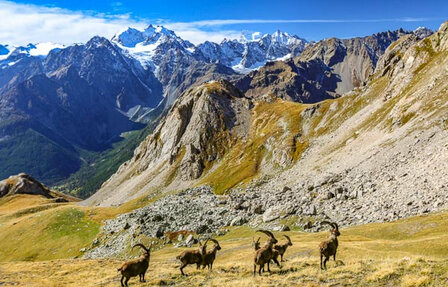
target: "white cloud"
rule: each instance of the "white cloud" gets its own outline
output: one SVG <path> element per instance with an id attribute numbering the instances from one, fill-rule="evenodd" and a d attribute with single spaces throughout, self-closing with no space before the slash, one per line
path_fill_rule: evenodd
<path id="1" fill-rule="evenodd" d="M 99 35 L 109 38 L 118 32 L 129 26 L 141 29 L 151 23 L 161 24 L 175 31 L 179 36 L 196 44 L 207 40 L 219 42 L 225 38 L 237 38 L 241 35 L 241 31 L 222 27 L 241 24 L 280 23 L 337 23 L 372 22 L 415 22 L 431 20 L 428 18 L 408 18 L 349 20 L 327 19 L 295 19 L 291 20 L 241 19 L 206 20 L 190 22 L 173 22 L 162 19 L 152 20 L 135 18 L 130 14 L 108 14 L 85 11 L 74 11 L 60 8 L 23 4 L 18 4 L 13 2 L 0 0 L 0 18 L 3 22 L 0 26 L 0 44 L 24 45 L 29 43 L 52 42 L 68 45 L 74 43 L 85 42 L 95 35 Z M 125 2 L 116 1 L 110 4 L 114 12 L 125 11 Z"/>
<path id="2" fill-rule="evenodd" d="M 23 4 L 19 4 L 8 1 L 0 1 L 0 18 L 3 22 L 0 26 L 0 43 L 15 45 L 25 45 L 29 43 L 50 42 L 60 43 L 65 45 L 74 43 L 85 42 L 89 40 L 92 36 L 98 35 L 110 38 L 116 33 L 128 27 L 133 27 L 142 29 L 151 23 L 160 23 L 173 30 L 181 37 L 195 43 L 203 42 L 207 40 L 212 41 L 220 41 L 225 38 L 236 38 L 241 34 L 237 31 L 229 30 L 207 31 L 194 24 L 175 23 L 171 23 L 165 20 L 155 20 L 133 19 L 130 14 L 119 14 L 112 15 L 89 12 L 83 12 L 51 7 Z M 122 2 L 115 2 L 111 4 L 114 8 L 120 8 L 123 6 Z"/>
<path id="3" fill-rule="evenodd" d="M 0 1 L 0 18 L 3 22 L 0 26 L 0 43 L 19 45 L 23 45 L 28 43 L 49 42 L 57 42 L 63 44 L 69 44 L 79 42 L 83 42 L 96 35 L 101 35 L 106 37 L 110 37 L 124 27 L 130 26 L 143 27 L 143 23 L 132 20 L 129 15 L 124 14 L 120 15 L 109 15 L 91 14 L 84 12 L 78 12 L 64 9 L 24 4 L 19 4 L 7 1 Z"/>
<path id="4" fill-rule="evenodd" d="M 176 34 L 182 38 L 192 42 L 192 43 L 197 44 L 202 43 L 206 41 L 217 42 L 221 42 L 224 38 L 231 39 L 235 39 L 240 37 L 242 31 L 232 30 L 225 30 L 207 31 L 191 26 L 185 26 L 179 25 L 175 23 L 167 23 L 163 25 L 167 28 L 173 30 Z"/>

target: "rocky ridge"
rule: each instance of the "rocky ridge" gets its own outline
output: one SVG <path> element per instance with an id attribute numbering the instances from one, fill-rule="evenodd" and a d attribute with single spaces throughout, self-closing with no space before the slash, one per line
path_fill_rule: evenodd
<path id="1" fill-rule="evenodd" d="M 105 194 L 109 194 L 107 203 L 103 202 L 102 205 L 108 205 L 120 203 L 127 198 L 138 196 L 162 185 L 169 185 L 174 181 L 187 183 L 199 178 L 215 161 L 219 161 L 228 149 L 234 144 L 236 139 L 245 137 L 248 129 L 248 120 L 251 103 L 232 85 L 227 80 L 209 82 L 198 87 L 193 87 L 181 95 L 174 103 L 164 120 L 157 127 L 151 135 L 135 150 L 133 158 L 122 165 L 114 176 L 109 179 L 95 195 L 85 201 L 85 204 L 94 204 L 100 202 Z M 141 186 L 137 191 L 136 186 Z"/>
<path id="2" fill-rule="evenodd" d="M 239 76 L 231 67 L 238 65 L 247 70 L 262 65 L 268 61 L 296 56 L 313 45 L 300 38 L 278 31 L 271 35 L 267 34 L 253 39 L 227 40 L 219 44 L 207 43 L 195 46 L 179 37 L 173 32 L 161 26 L 150 26 L 142 31 L 130 28 L 118 34 L 110 40 L 97 36 L 85 43 L 64 47 L 47 43 L 17 47 L 3 46 L 0 58 L 0 92 L 2 96 L 0 103 L 0 146 L 10 149 L 0 157 L 11 162 L 0 173 L 5 177 L 25 170 L 48 184 L 59 183 L 80 169 L 86 163 L 79 153 L 79 148 L 94 153 L 109 149 L 113 143 L 122 139 L 121 134 L 139 128 L 144 124 L 158 119 L 161 114 L 166 113 L 177 98 L 190 87 L 200 85 L 208 81 L 224 79 L 236 81 Z M 271 70 L 260 79 L 249 83 L 249 90 L 243 89 L 250 98 L 253 91 L 261 98 L 271 93 L 263 85 L 272 86 L 277 97 L 310 103 L 337 96 L 333 90 L 336 76 L 326 65 L 316 64 L 297 68 L 293 62 L 278 61 L 275 65 L 267 65 L 266 71 Z M 52 151 L 43 156 L 32 153 L 34 162 L 44 162 L 43 169 L 21 161 L 19 157 L 13 158 L 7 154 L 29 153 L 33 148 Z M 62 164 L 54 165 L 61 158 L 65 159 Z M 322 82 L 316 83 L 313 78 L 322 78 Z M 321 77 L 322 73 L 330 75 L 328 79 Z M 312 70 L 311 75 L 301 77 Z M 33 138 L 27 142 L 22 138 Z M 286 70 L 279 75 L 278 70 Z M 216 48 L 207 49 L 210 45 Z"/>
<path id="3" fill-rule="evenodd" d="M 279 97 L 283 99 L 306 103 L 313 103 L 324 100 L 338 97 L 356 87 L 364 85 L 373 73 L 379 59 L 384 53 L 391 43 L 403 36 L 411 34 L 421 40 L 433 33 L 427 29 L 419 29 L 415 31 L 407 31 L 400 29 L 395 31 L 389 31 L 375 34 L 370 36 L 347 39 L 332 38 L 323 40 L 309 46 L 298 56 L 283 62 L 277 62 L 269 63 L 258 70 L 250 73 L 235 82 L 236 86 L 244 92 L 248 97 L 257 98 Z"/>

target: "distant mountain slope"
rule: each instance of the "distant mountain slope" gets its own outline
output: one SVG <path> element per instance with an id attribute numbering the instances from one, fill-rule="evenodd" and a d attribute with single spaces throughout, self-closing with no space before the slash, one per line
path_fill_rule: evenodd
<path id="1" fill-rule="evenodd" d="M 269 63 L 258 70 L 252 72 L 236 81 L 236 86 L 242 90 L 248 96 L 252 98 L 268 98 L 274 95 L 283 99 L 306 103 L 313 103 L 323 100 L 337 97 L 365 83 L 373 72 L 379 58 L 390 44 L 402 36 L 408 34 L 416 34 L 420 39 L 426 37 L 432 33 L 429 29 L 419 29 L 414 32 L 401 30 L 384 32 L 361 38 L 343 39 L 330 38 L 309 46 L 297 57 L 286 61 Z"/>
<path id="2" fill-rule="evenodd" d="M 27 54 L 20 54 L 13 65 L 7 65 L 0 70 L 0 130 L 1 146 L 0 155 L 5 163 L 0 171 L 1 179 L 16 173 L 25 171 L 48 184 L 61 180 L 80 168 L 82 162 L 77 148 L 93 151 L 99 151 L 110 147 L 111 143 L 117 140 L 122 132 L 143 127 L 131 121 L 126 113 L 135 105 L 156 106 L 162 98 L 161 87 L 153 77 L 134 62 L 122 56 L 117 49 L 107 39 L 96 37 L 84 45 L 76 45 L 53 51 L 44 59 Z M 8 61 L 15 55 L 11 54 L 3 61 Z"/>
<path id="3" fill-rule="evenodd" d="M 160 81 L 153 73 L 134 58 L 123 52 L 123 49 L 103 37 L 94 37 L 89 42 L 52 50 L 46 57 L 36 56 L 29 52 L 33 47 L 5 51 L 5 55 L 0 61 L 0 147 L 0 156 L 5 163 L 0 170 L 0 178 L 25 171 L 48 184 L 59 183 L 87 163 L 83 156 L 95 157 L 92 153 L 98 153 L 111 148 L 113 143 L 120 139 L 121 133 L 145 127 L 137 122 L 151 122 L 163 111 L 166 103 L 198 80 L 203 81 L 233 75 L 233 70 L 223 67 L 214 68 L 215 64 L 196 65 L 194 60 L 188 61 L 179 66 L 170 58 L 160 60 L 161 71 L 165 71 Z M 127 156 L 120 160 L 128 160 Z M 166 42 L 162 46 L 171 44 Z"/>

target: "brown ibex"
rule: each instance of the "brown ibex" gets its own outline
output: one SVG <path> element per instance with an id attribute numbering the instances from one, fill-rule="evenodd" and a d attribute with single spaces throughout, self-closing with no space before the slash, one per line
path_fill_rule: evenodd
<path id="1" fill-rule="evenodd" d="M 282 235 L 287 239 L 287 242 L 279 244 L 274 245 L 274 250 L 278 252 L 278 253 L 281 257 L 281 262 L 283 262 L 283 255 L 284 255 L 286 251 L 289 246 L 292 246 L 292 243 L 290 237 L 286 235 Z"/>
<path id="2" fill-rule="evenodd" d="M 150 251 L 151 245 L 147 249 L 143 244 L 136 244 L 131 248 L 134 248 L 138 246 L 145 250 L 144 251 L 140 258 L 125 262 L 118 270 L 122 273 L 121 283 L 121 287 L 128 286 L 128 282 L 130 278 L 139 275 L 140 282 L 145 282 L 144 277 L 149 265 L 150 257 Z M 123 279 L 125 280 L 123 284 Z"/>
<path id="3" fill-rule="evenodd" d="M 331 223 L 327 221 L 323 221 L 322 223 L 329 224 L 332 228 L 330 231 L 330 235 L 328 239 L 324 241 L 319 244 L 320 260 L 320 268 L 326 270 L 326 264 L 330 257 L 333 256 L 334 260 L 336 260 L 336 256 L 338 245 L 338 241 L 337 237 L 341 235 L 339 231 L 338 226 L 335 222 Z M 322 260 L 324 256 L 326 258 L 325 259 L 323 263 L 324 268 L 322 268 Z"/>
<path id="4" fill-rule="evenodd" d="M 257 264 L 259 267 L 259 271 L 258 272 L 260 276 L 261 274 L 262 268 L 264 271 L 264 265 L 267 264 L 269 273 L 270 269 L 269 265 L 271 260 L 275 260 L 278 265 L 279 265 L 278 261 L 274 258 L 274 254 L 276 253 L 273 249 L 274 243 L 275 245 L 278 241 L 271 232 L 264 230 L 257 230 L 257 232 L 261 232 L 266 234 L 269 238 L 265 245 L 255 251 L 254 260 L 254 270 L 253 275 L 255 276 L 256 272 L 256 268 Z"/>
<path id="5" fill-rule="evenodd" d="M 204 256 L 202 261 L 201 264 L 205 269 L 205 266 L 207 266 L 211 273 L 214 261 L 216 257 L 216 254 L 218 250 L 221 250 L 221 248 L 217 240 L 210 238 L 209 240 L 214 242 L 215 243 L 211 250 L 207 251 Z"/>
<path id="6" fill-rule="evenodd" d="M 181 265 L 180 270 L 182 275 L 186 275 L 183 271 L 184 268 L 188 265 L 192 264 L 196 264 L 197 265 L 197 269 L 199 269 L 201 263 L 206 252 L 206 245 L 208 241 L 208 240 L 202 245 L 200 241 L 199 242 L 199 248 L 196 250 L 186 250 L 176 257 L 176 259 L 180 260 L 182 264 Z"/>

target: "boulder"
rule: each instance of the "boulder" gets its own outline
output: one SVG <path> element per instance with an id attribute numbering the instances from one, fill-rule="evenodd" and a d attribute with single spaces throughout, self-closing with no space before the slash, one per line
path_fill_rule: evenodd
<path id="1" fill-rule="evenodd" d="M 240 226 L 247 222 L 247 221 L 244 217 L 240 216 L 235 217 L 232 221 L 231 220 L 230 226 Z"/>

